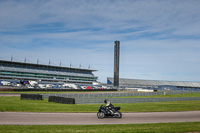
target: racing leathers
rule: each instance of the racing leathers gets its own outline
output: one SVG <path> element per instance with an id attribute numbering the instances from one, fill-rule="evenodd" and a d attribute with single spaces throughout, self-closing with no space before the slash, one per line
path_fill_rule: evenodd
<path id="1" fill-rule="evenodd" d="M 106 101 L 106 111 L 109 113 L 113 114 L 114 112 L 114 107 L 111 103 L 110 101 Z"/>

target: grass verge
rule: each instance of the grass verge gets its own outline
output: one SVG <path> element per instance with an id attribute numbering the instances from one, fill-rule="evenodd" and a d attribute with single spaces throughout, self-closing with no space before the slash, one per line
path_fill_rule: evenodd
<path id="1" fill-rule="evenodd" d="M 200 130 L 200 122 L 184 122 L 180 123 L 164 123 L 144 124 L 126 124 L 106 125 L 0 125 L 0 133 L 48 133 L 62 133 L 66 132 L 73 133 L 101 133 L 105 132 L 112 133 L 130 133 L 128 132 L 135 133 L 141 132 L 146 133 L 174 133 L 195 132 L 199 132 Z"/>
<path id="2" fill-rule="evenodd" d="M 48 102 L 48 100 L 47 99 L 41 100 L 20 100 L 20 97 L 2 97 L 4 96 L 0 97 L 0 111 L 3 112 L 56 112 L 84 112 L 97 112 L 98 109 L 101 104 L 63 104 Z M 118 104 L 114 104 L 114 106 L 120 106 L 121 108 L 121 112 L 162 112 L 189 111 L 196 111 L 200 110 L 200 100 L 195 100 L 197 101 L 184 101 L 166 102 L 162 102 L 142 103 L 134 103 Z M 103 105 L 103 100 L 102 103 Z"/>

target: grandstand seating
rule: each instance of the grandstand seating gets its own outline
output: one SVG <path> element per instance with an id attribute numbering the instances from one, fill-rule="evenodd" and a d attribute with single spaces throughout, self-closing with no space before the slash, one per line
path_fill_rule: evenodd
<path id="1" fill-rule="evenodd" d="M 17 62 L 1 61 L 0 59 L 0 77 L 5 77 L 12 78 L 10 77 L 17 78 L 24 78 L 29 79 L 27 78 L 34 79 L 40 79 L 58 80 L 62 80 L 79 81 L 84 83 L 86 81 L 91 81 L 95 82 L 97 79 L 98 78 L 93 75 L 92 71 L 96 71 L 94 70 L 82 69 L 74 68 L 60 67 L 54 66 L 40 65 L 34 64 L 20 63 L 20 64 Z"/>
<path id="2" fill-rule="evenodd" d="M 52 71 L 54 70 L 47 70 L 49 69 L 43 70 L 45 69 L 41 70 L 39 69 L 25 68 L 15 67 L 11 66 L 13 67 L 6 66 L 2 66 L 1 64 L 0 69 L 0 70 L 9 71 L 17 72 L 21 72 L 36 73 L 47 74 L 60 75 L 75 76 L 93 77 L 95 76 L 91 73 L 84 73 L 70 72 L 56 71 L 57 70 Z"/>

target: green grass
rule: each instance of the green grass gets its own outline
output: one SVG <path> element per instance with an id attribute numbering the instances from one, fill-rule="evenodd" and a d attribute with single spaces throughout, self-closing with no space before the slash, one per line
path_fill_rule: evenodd
<path id="1" fill-rule="evenodd" d="M 5 112 L 97 112 L 98 109 L 101 104 L 62 104 L 50 102 L 49 103 L 47 99 L 41 100 L 20 100 L 20 97 L 0 97 L 0 111 Z M 118 104 L 114 104 L 114 106 L 121 106 L 121 112 L 158 112 L 179 111 L 195 111 L 200 110 L 200 100 L 195 100 L 197 101 L 184 101 L 166 102 L 162 102 L 142 103 L 134 103 Z M 103 100 L 102 103 L 103 105 Z"/>
<path id="2" fill-rule="evenodd" d="M 20 97 L 0 97 L 0 111 L 5 111 L 12 112 L 16 111 L 17 112 L 94 112 L 95 109 L 97 111 L 98 106 L 93 105 L 91 108 L 90 105 L 80 105 L 74 104 L 76 105 L 70 104 L 62 104 L 50 102 L 48 102 L 48 99 L 40 100 L 20 100 Z"/>
<path id="3" fill-rule="evenodd" d="M 141 132 L 144 133 L 174 133 L 193 132 L 199 132 L 200 130 L 200 122 L 183 122 L 181 123 L 164 123 L 144 124 L 130 124 L 102 125 L 0 125 L 0 133 L 65 133 L 113 133 L 137 133 Z"/>

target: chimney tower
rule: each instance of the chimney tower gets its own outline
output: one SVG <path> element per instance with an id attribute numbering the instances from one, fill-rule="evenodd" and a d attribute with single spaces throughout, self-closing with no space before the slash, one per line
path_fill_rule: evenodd
<path id="1" fill-rule="evenodd" d="M 114 87 L 119 87 L 119 64 L 120 50 L 120 41 L 115 41 L 114 44 L 115 42 L 114 49 Z"/>

